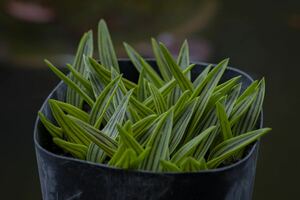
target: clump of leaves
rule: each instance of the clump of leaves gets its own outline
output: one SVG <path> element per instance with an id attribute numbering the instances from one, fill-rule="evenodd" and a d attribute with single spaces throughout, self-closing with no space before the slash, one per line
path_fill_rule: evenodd
<path id="1" fill-rule="evenodd" d="M 77 158 L 97 163 L 104 163 L 110 166 L 128 169 L 144 170 L 158 172 L 164 171 L 181 172 L 189 172 L 216 168 L 225 164 L 231 164 L 242 157 L 248 145 L 252 143 L 268 132 L 271 128 L 265 128 L 254 130 L 261 110 L 265 92 L 265 80 L 255 81 L 245 90 L 241 90 L 240 77 L 235 77 L 223 83 L 220 80 L 228 64 L 228 58 L 213 67 L 208 65 L 195 80 L 191 80 L 190 70 L 196 65 L 190 64 L 187 40 L 183 44 L 176 60 L 164 45 L 152 39 L 153 50 L 159 71 L 155 71 L 130 45 L 124 43 L 125 49 L 134 66 L 139 73 L 139 81 L 135 83 L 123 77 L 120 71 L 118 62 L 111 38 L 105 22 L 100 20 L 98 30 L 98 47 L 100 63 L 92 57 L 93 53 L 93 39 L 91 30 L 84 34 L 80 42 L 73 64 L 66 65 L 71 72 L 67 76 L 46 59 L 46 63 L 55 74 L 67 84 L 66 98 L 64 102 L 52 99 L 48 102 L 56 123 L 51 122 L 43 113 L 39 112 L 40 119 L 53 138 L 54 143 L 68 153 Z"/>

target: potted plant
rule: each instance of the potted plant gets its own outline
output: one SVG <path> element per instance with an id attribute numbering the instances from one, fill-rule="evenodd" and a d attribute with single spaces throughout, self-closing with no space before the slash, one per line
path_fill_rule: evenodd
<path id="1" fill-rule="evenodd" d="M 85 33 L 80 42 L 73 64 L 66 64 L 70 72 L 67 76 L 46 59 L 47 66 L 62 80 L 49 96 L 39 112 L 35 127 L 34 138 L 43 199 L 184 199 L 251 199 L 254 180 L 259 138 L 271 129 L 262 127 L 262 106 L 265 90 L 265 80 L 255 81 L 242 71 L 228 67 L 228 58 L 215 65 L 203 63 L 191 64 L 189 60 L 188 42 L 184 41 L 176 61 L 164 45 L 152 39 L 155 60 L 144 60 L 130 45 L 123 43 L 130 60 L 118 60 L 105 22 L 101 20 L 98 27 L 98 38 L 99 62 L 93 58 L 93 39 L 91 31 Z"/>

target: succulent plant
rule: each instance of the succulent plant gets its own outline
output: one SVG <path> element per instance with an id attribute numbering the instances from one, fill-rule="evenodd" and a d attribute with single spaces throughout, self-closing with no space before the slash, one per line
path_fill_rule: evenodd
<path id="1" fill-rule="evenodd" d="M 93 36 L 91 31 L 84 34 L 80 42 L 73 64 L 66 64 L 70 72 L 67 76 L 47 60 L 45 61 L 52 71 L 68 86 L 66 90 L 66 98 L 64 102 L 53 99 L 48 101 L 53 116 L 56 122 L 52 122 L 40 111 L 39 118 L 53 138 L 53 142 L 68 154 L 76 158 L 119 168 L 142 170 L 157 172 L 165 171 L 170 172 L 191 172 L 215 168 L 233 163 L 243 157 L 248 146 L 270 131 L 270 128 L 255 129 L 262 107 L 265 91 L 265 83 L 264 79 L 254 82 L 243 91 L 239 76 L 221 83 L 220 80 L 228 64 L 227 58 L 215 66 L 209 65 L 192 81 L 190 72 L 196 64 L 190 64 L 188 44 L 185 40 L 176 60 L 164 45 L 152 39 L 153 50 L 158 69 L 156 70 L 129 45 L 124 43 L 125 49 L 133 65 L 140 75 L 137 83 L 131 81 L 122 76 L 108 29 L 104 21 L 100 20 L 98 27 L 98 38 L 99 62 L 93 58 Z"/>

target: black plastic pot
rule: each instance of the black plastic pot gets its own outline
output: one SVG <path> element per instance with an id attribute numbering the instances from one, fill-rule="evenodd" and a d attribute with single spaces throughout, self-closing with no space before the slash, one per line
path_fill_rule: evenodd
<path id="1" fill-rule="evenodd" d="M 215 200 L 251 200 L 254 182 L 258 149 L 258 142 L 250 146 L 245 157 L 241 160 L 229 166 L 224 167 L 212 170 L 202 171 L 195 173 L 156 173 L 140 171 L 131 171 L 113 168 L 103 165 L 76 159 L 62 155 L 62 152 L 54 145 L 50 136 L 37 117 L 34 133 L 34 139 L 41 186 L 44 200 L 72 200 L 76 199 L 87 200 L 107 199 L 118 200 L 157 200 L 182 199 L 186 200 L 190 199 Z M 64 100 L 66 87 L 62 82 L 51 93 L 40 110 L 49 118 L 53 120 L 47 101 L 50 98 Z M 225 73 L 222 82 L 238 75 L 242 76 L 241 80 L 243 84 L 243 88 L 247 87 L 252 81 L 250 76 L 239 70 L 232 68 L 228 68 Z M 134 81 L 138 79 L 137 74 L 130 61 L 122 60 L 120 63 L 121 70 L 126 77 Z M 192 72 L 192 77 L 194 77 L 202 71 L 207 64 L 201 63 L 196 66 Z M 262 126 L 262 116 L 256 127 L 258 128 Z M 155 61 L 149 61 L 151 65 L 155 67 Z"/>

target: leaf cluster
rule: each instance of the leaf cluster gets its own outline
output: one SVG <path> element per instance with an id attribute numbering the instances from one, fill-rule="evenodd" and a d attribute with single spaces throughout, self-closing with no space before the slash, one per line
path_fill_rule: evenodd
<path id="1" fill-rule="evenodd" d="M 231 164 L 242 157 L 248 145 L 252 143 L 268 132 L 270 128 L 263 128 L 254 130 L 261 111 L 265 92 L 265 84 L 264 79 L 254 82 L 246 89 L 242 91 L 239 77 L 235 77 L 222 83 L 220 81 L 228 64 L 228 59 L 223 60 L 215 66 L 207 66 L 195 79 L 191 81 L 191 71 L 195 65 L 190 64 L 188 42 L 184 41 L 177 58 L 173 57 L 165 45 L 152 39 L 153 50 L 159 71 L 155 71 L 145 59 L 128 44 L 124 43 L 125 49 L 132 63 L 139 73 L 139 78 L 137 84 L 122 76 L 107 25 L 101 20 L 98 26 L 98 40 L 99 62 L 93 58 L 93 35 L 91 31 L 84 34 L 80 42 L 73 64 L 66 64 L 70 72 L 67 76 L 46 59 L 45 63 L 67 86 L 65 102 L 52 99 L 48 101 L 55 122 L 50 121 L 43 113 L 39 111 L 39 118 L 53 138 L 55 144 L 76 158 L 119 168 L 143 170 L 158 172 L 191 172 L 216 168 L 223 165 Z"/>

